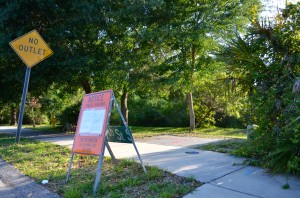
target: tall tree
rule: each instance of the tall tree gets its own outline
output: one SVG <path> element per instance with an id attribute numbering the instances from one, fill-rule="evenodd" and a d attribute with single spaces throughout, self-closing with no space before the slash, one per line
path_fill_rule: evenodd
<path id="1" fill-rule="evenodd" d="M 1 100 L 5 103 L 10 103 L 12 114 L 11 124 L 15 124 L 15 116 L 21 96 L 25 72 L 26 68 L 25 64 L 21 61 L 10 47 L 9 42 L 26 33 L 36 28 L 43 36 L 47 41 L 47 35 L 44 35 L 45 27 L 56 22 L 51 22 L 50 18 L 53 16 L 54 12 L 52 12 L 53 2 L 49 1 L 45 3 L 38 2 L 34 3 L 23 1 L 1 1 L 0 6 L 0 43 L 1 49 L 0 58 L 1 82 L 0 86 L 1 92 Z M 36 85 L 45 85 L 43 78 L 39 78 L 40 82 Z M 43 65 L 44 63 L 39 64 Z"/>
<path id="2" fill-rule="evenodd" d="M 1 85 L 0 83 L 1 95 L 1 100 L 4 104 L 9 103 L 11 107 L 11 124 L 15 124 L 15 117 L 22 90 L 23 81 L 26 67 L 10 47 L 8 43 L 20 36 L 34 29 L 39 32 L 54 52 L 53 56 L 33 67 L 29 85 L 29 91 L 32 96 L 39 96 L 47 92 L 53 83 L 59 84 L 61 89 L 66 89 L 63 91 L 76 93 L 79 87 L 87 93 L 94 91 L 95 82 L 101 78 L 105 66 L 104 45 L 99 44 L 98 35 L 99 26 L 105 26 L 105 17 L 103 14 L 103 4 L 99 1 L 90 4 L 80 1 L 70 1 L 50 0 L 44 1 L 14 0 L 12 1 L 1 1 L 0 4 L 0 44 L 1 50 L 0 57 Z"/>
<path id="3" fill-rule="evenodd" d="M 201 68 L 205 66 L 211 58 L 211 52 L 217 48 L 217 42 L 221 42 L 224 35 L 229 36 L 235 31 L 243 29 L 249 22 L 249 20 L 253 14 L 252 10 L 259 1 L 241 1 L 237 0 L 231 1 L 211 1 L 196 0 L 192 1 L 165 1 L 163 6 L 165 10 L 165 18 L 166 23 L 160 23 L 154 34 L 156 41 L 164 44 L 165 61 L 159 67 L 165 67 L 164 70 L 168 73 L 170 78 L 177 79 L 177 81 L 186 93 L 189 106 L 190 122 L 190 130 L 195 130 L 195 117 L 193 101 L 194 79 L 195 73 L 201 72 Z"/>
<path id="4" fill-rule="evenodd" d="M 156 2 L 132 1 L 105 1 L 106 11 L 105 11 L 107 19 L 106 26 L 101 28 L 99 32 L 99 41 L 106 44 L 106 55 L 108 58 L 106 73 L 108 85 L 114 88 L 116 94 L 121 96 L 121 109 L 125 119 L 128 123 L 128 107 L 127 102 L 129 93 L 144 87 L 143 84 L 149 75 L 148 69 L 152 61 L 151 58 L 151 51 L 153 44 L 149 43 L 147 39 L 147 33 L 150 24 L 147 20 L 149 17 L 148 9 L 152 10 Z"/>
<path id="5" fill-rule="evenodd" d="M 38 1 L 22 1 L 16 0 L 14 1 L 4 1 L 1 8 L 1 27 L 0 31 L 1 35 L 1 46 L 4 51 L 1 55 L 1 65 L 11 65 L 11 70 L 15 67 L 21 68 L 24 64 L 21 62 L 10 48 L 8 42 L 34 29 L 39 32 L 55 53 L 50 59 L 45 61 L 34 67 L 32 71 L 31 86 L 34 87 L 33 91 L 37 92 L 35 95 L 39 94 L 53 82 L 68 84 L 70 89 L 76 90 L 78 87 L 82 87 L 87 94 L 93 90 L 93 83 L 95 79 L 104 68 L 105 58 L 103 50 L 103 46 L 98 41 L 98 32 L 101 26 L 105 26 L 105 17 L 103 14 L 103 6 L 100 1 L 89 4 L 78 1 L 67 2 L 58 0 Z"/>

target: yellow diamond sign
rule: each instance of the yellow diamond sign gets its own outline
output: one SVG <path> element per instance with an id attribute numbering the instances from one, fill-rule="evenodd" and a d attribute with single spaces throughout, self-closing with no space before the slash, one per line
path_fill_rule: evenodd
<path id="1" fill-rule="evenodd" d="M 36 30 L 34 30 L 14 40 L 9 43 L 10 45 L 14 50 L 27 66 L 27 67 L 31 67 L 42 61 L 47 58 L 53 54 L 53 52 L 46 43 L 40 35 Z"/>

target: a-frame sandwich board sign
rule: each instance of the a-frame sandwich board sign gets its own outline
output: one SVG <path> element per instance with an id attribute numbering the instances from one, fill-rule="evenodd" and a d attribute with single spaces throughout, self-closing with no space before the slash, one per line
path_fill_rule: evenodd
<path id="1" fill-rule="evenodd" d="M 97 171 L 94 187 L 94 195 L 98 188 L 100 180 L 105 149 L 105 145 L 106 146 L 114 162 L 115 162 L 115 158 L 109 146 L 107 137 L 109 129 L 109 122 L 111 114 L 112 107 L 114 102 L 116 107 L 124 125 L 138 156 L 145 173 L 146 171 L 144 165 L 133 138 L 130 130 L 121 112 L 116 99 L 114 95 L 112 90 L 105 90 L 107 91 L 95 92 L 97 93 L 86 94 L 83 98 L 78 120 L 74 140 L 70 162 L 67 175 L 66 182 L 68 181 L 72 165 L 73 159 L 75 154 L 82 154 L 99 156 Z"/>

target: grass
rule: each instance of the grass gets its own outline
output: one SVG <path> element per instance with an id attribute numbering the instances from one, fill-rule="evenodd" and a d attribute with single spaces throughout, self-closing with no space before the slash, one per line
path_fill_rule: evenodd
<path id="1" fill-rule="evenodd" d="M 232 140 L 228 140 L 212 143 L 211 143 L 199 146 L 198 149 L 205 150 L 206 150 L 223 153 L 232 154 L 239 149 L 243 148 L 245 146 L 246 142 L 246 140 L 240 139 L 230 139 Z"/>
<path id="2" fill-rule="evenodd" d="M 246 139 L 246 130 L 244 129 L 228 128 L 220 128 L 216 127 L 206 128 L 196 128 L 193 132 L 189 132 L 189 128 L 187 127 L 178 127 L 180 128 L 172 127 L 146 127 L 130 126 L 130 128 L 135 139 L 136 138 L 143 138 L 161 135 L 170 135 L 185 136 L 189 136 L 207 138 L 231 138 Z M 51 127 L 50 125 L 37 125 L 35 128 L 30 125 L 25 125 L 24 128 L 29 128 L 35 130 L 44 131 L 48 131 L 61 132 L 62 128 L 62 126 Z"/>
<path id="3" fill-rule="evenodd" d="M 135 138 L 142 138 L 160 135 L 168 135 L 189 136 L 199 137 L 210 138 L 235 138 L 246 139 L 246 130 L 242 129 L 226 128 L 220 128 L 216 127 L 210 128 L 196 128 L 193 132 L 189 132 L 189 128 L 187 127 L 183 128 L 167 127 L 140 127 L 132 126 L 130 128 Z"/>
<path id="4" fill-rule="evenodd" d="M 119 160 L 119 165 L 115 167 L 110 158 L 105 158 L 103 164 L 100 185 L 96 196 L 93 195 L 93 188 L 96 172 L 98 156 L 87 156 L 75 155 L 69 182 L 65 184 L 66 177 L 71 151 L 67 148 L 49 143 L 36 141 L 24 138 L 23 137 L 20 144 L 15 144 L 15 138 L 11 137 L 0 135 L 0 152 L 3 159 L 12 164 L 25 175 L 29 176 L 39 183 L 45 179 L 50 182 L 44 186 L 52 191 L 57 193 L 62 197 L 70 198 L 83 197 L 182 197 L 201 185 L 202 184 L 191 178 L 185 178 L 177 176 L 156 167 L 146 167 L 147 175 L 143 171 L 141 165 L 129 160 Z"/>
<path id="5" fill-rule="evenodd" d="M 58 125 L 54 127 L 50 126 L 52 125 L 47 125 L 46 124 L 42 125 L 37 125 L 34 127 L 31 125 L 23 125 L 22 128 L 27 128 L 38 131 L 42 131 L 57 132 L 61 132 L 62 130 L 62 126 Z"/>
<path id="6" fill-rule="evenodd" d="M 252 165 L 254 166 L 267 168 L 267 167 L 259 157 L 254 155 L 252 148 L 248 141 L 243 139 L 228 139 L 230 140 L 225 140 L 217 142 L 211 143 L 210 143 L 197 147 L 197 149 L 206 150 L 223 153 L 230 154 L 238 157 L 242 157 L 246 158 L 243 163 L 244 164 Z"/>

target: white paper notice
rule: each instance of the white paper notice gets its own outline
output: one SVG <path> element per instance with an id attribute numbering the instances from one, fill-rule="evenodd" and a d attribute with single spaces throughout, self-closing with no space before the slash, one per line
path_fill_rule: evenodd
<path id="1" fill-rule="evenodd" d="M 101 135 L 102 133 L 103 126 L 105 117 L 105 109 L 85 109 L 82 116 L 79 132 L 79 134 L 87 134 L 85 133 L 96 135 Z"/>

